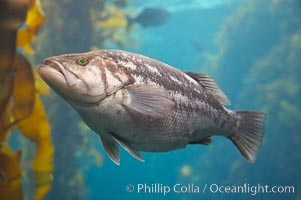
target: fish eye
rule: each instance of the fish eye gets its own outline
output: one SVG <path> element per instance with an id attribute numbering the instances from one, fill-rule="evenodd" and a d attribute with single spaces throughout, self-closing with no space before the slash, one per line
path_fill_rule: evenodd
<path id="1" fill-rule="evenodd" d="M 87 58 L 85 57 L 80 57 L 77 59 L 77 63 L 82 66 L 86 66 L 89 62 Z"/>

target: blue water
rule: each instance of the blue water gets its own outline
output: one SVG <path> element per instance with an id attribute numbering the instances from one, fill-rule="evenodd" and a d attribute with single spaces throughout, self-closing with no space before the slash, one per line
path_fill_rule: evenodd
<path id="1" fill-rule="evenodd" d="M 299 89 L 290 96 L 284 92 L 279 99 L 272 101 L 262 93 L 256 93 L 258 87 L 262 87 L 282 76 L 282 72 L 291 74 L 285 71 L 289 66 L 278 69 L 279 73 L 265 79 L 263 73 L 259 81 L 251 75 L 253 66 L 284 41 L 285 37 L 297 32 L 300 27 L 301 5 L 300 1 L 267 1 L 263 4 L 258 1 L 253 1 L 255 7 L 251 7 L 252 1 L 234 1 L 230 4 L 223 4 L 223 0 L 213 4 L 201 4 L 202 1 L 193 1 L 196 6 L 188 6 L 185 0 L 179 1 L 165 1 L 164 6 L 171 11 L 171 16 L 168 22 L 162 26 L 137 29 L 135 34 L 140 43 L 140 47 L 123 47 L 123 49 L 146 55 L 157 59 L 184 70 L 208 73 L 214 77 L 221 87 L 229 97 L 233 104 L 229 109 L 250 109 L 267 111 L 267 117 L 264 140 L 256 161 L 253 165 L 245 160 L 230 140 L 222 137 L 214 137 L 212 144 L 208 146 L 198 145 L 191 145 L 179 150 L 165 153 L 149 153 L 141 152 L 146 162 L 142 163 L 133 158 L 125 151 L 121 150 L 121 165 L 117 166 L 107 157 L 100 143 L 99 137 L 90 130 L 88 138 L 95 141 L 94 147 L 103 155 L 103 167 L 92 166 L 85 168 L 85 160 L 79 160 L 78 165 L 83 167 L 87 194 L 73 199 L 86 199 L 90 200 L 107 199 L 182 199 L 280 199 L 301 199 L 301 163 L 300 108 L 299 104 L 300 96 L 300 81 L 295 81 Z M 266 187 L 281 186 L 280 191 L 286 186 L 294 186 L 294 192 L 267 193 L 262 191 L 257 194 L 252 190 L 258 185 Z M 294 102 L 300 118 L 280 110 L 279 106 L 282 101 Z M 249 191 L 237 193 L 233 192 L 226 192 L 224 187 L 219 192 L 215 190 L 216 186 L 247 186 Z M 251 8 L 250 15 L 237 15 L 239 9 L 243 12 Z M 66 110 L 78 120 L 76 113 L 69 106 Z M 184 186 L 182 192 L 177 192 L 180 187 L 172 188 L 177 184 Z M 188 186 L 194 184 L 193 191 L 185 192 Z M 133 6 L 144 7 L 137 1 L 133 1 Z M 222 51 L 222 42 L 227 43 L 226 48 Z M 275 71 L 274 66 L 270 66 L 270 74 Z M 276 57 L 281 61 L 289 58 L 285 57 Z M 272 109 L 262 110 L 272 105 L 276 104 Z M 301 57 L 300 47 L 296 54 Z M 163 189 L 171 190 L 164 195 Z M 180 171 L 188 168 L 187 174 Z M 155 186 L 159 186 L 159 191 L 154 191 Z M 301 72 L 300 67 L 293 70 Z M 113 45 L 105 48 L 117 48 Z M 221 37 L 222 31 L 227 32 Z M 234 22 L 229 26 L 229 20 Z M 218 38 L 225 38 L 221 42 Z M 69 169 L 56 169 L 62 171 Z"/>

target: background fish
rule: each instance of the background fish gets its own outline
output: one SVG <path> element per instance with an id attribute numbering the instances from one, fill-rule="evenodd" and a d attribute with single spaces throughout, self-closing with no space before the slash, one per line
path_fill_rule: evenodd
<path id="1" fill-rule="evenodd" d="M 128 18 L 129 24 L 138 23 L 143 27 L 159 26 L 164 24 L 169 20 L 170 16 L 170 14 L 166 9 L 162 8 L 146 7 L 139 15 L 134 18 Z"/>
<path id="2" fill-rule="evenodd" d="M 120 164 L 119 146 L 121 146 L 137 159 L 144 161 L 139 151 L 162 152 L 183 148 L 188 144 L 210 144 L 212 135 L 220 135 L 230 138 L 247 160 L 254 162 L 264 133 L 264 126 L 265 114 L 261 112 L 249 111 L 232 111 L 227 109 L 222 105 L 230 105 L 230 101 L 210 76 L 198 73 L 181 71 L 166 64 L 145 56 L 118 50 L 100 50 L 77 54 L 68 54 L 47 58 L 44 64 L 39 65 L 38 72 L 48 85 L 72 106 L 79 114 L 89 127 L 99 134 L 106 152 L 115 163 Z"/>

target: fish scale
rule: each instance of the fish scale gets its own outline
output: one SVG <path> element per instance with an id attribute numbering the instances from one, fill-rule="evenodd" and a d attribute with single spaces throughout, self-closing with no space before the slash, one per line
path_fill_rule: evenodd
<path id="1" fill-rule="evenodd" d="M 186 147 L 189 144 L 198 144 L 209 145 L 212 140 L 212 136 L 219 135 L 229 138 L 248 161 L 254 162 L 256 158 L 264 133 L 265 114 L 257 111 L 232 111 L 224 107 L 230 105 L 230 101 L 211 77 L 200 73 L 183 71 L 151 58 L 141 55 L 129 52 L 117 50 L 100 50 L 83 53 L 62 55 L 47 58 L 44 64 L 39 65 L 38 72 L 43 79 L 65 100 L 76 110 L 86 124 L 100 136 L 103 145 L 108 155 L 116 164 L 120 164 L 120 152 L 119 147 L 123 148 L 140 161 L 144 161 L 140 151 L 157 152 L 164 152 Z"/>

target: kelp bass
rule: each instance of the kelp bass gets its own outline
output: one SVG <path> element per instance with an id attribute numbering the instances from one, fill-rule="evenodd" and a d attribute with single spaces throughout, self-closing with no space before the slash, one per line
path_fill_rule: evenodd
<path id="1" fill-rule="evenodd" d="M 140 151 L 157 152 L 163 152 L 183 148 L 188 144 L 210 144 L 212 135 L 220 135 L 230 138 L 247 160 L 254 162 L 264 133 L 264 127 L 265 113 L 253 111 L 233 111 L 226 109 L 223 105 L 229 105 L 230 101 L 210 76 L 199 73 L 183 71 L 151 58 L 145 56 L 118 50 L 100 50 L 77 54 L 68 54 L 47 58 L 44 64 L 39 65 L 38 72 L 48 85 L 73 107 L 89 127 L 99 134 L 103 145 L 108 155 L 118 165 L 120 161 L 119 145 L 136 158 L 143 161 Z"/>

